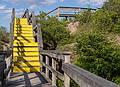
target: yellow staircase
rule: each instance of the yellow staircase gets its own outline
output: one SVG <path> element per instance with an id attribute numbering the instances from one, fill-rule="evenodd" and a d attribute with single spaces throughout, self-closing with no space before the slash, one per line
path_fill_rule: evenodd
<path id="1" fill-rule="evenodd" d="M 19 18 L 21 19 L 16 18 L 14 24 L 14 36 L 13 51 L 13 60 L 12 71 L 15 72 L 40 72 L 40 61 L 39 56 L 38 43 L 36 42 L 35 41 L 33 34 L 32 25 L 29 25 L 27 19 L 28 18 Z"/>

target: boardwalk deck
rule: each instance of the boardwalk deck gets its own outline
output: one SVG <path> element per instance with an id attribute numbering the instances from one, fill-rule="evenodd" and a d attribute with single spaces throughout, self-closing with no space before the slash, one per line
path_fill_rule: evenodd
<path id="1" fill-rule="evenodd" d="M 10 78 L 8 81 L 7 87 L 50 87 L 49 83 L 46 81 L 40 73 L 11 73 Z"/>

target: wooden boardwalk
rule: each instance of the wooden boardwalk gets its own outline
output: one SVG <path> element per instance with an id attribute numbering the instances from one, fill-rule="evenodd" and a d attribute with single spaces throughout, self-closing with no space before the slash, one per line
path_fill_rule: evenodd
<path id="1" fill-rule="evenodd" d="M 10 79 L 8 81 L 7 87 L 50 87 L 49 83 L 46 81 L 40 73 L 13 73 L 10 75 Z"/>

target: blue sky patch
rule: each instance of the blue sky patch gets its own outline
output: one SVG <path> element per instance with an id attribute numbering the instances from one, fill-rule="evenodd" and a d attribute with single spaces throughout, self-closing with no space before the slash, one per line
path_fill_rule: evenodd
<path id="1" fill-rule="evenodd" d="M 25 9 L 30 9 L 32 11 L 34 10 L 36 13 L 37 15 L 40 11 L 44 11 L 47 12 L 54 9 L 55 8 L 61 6 L 67 6 L 74 7 L 72 6 L 79 7 L 87 7 L 96 8 L 100 8 L 103 4 L 106 1 L 104 0 L 0 0 L 0 26 L 5 26 L 9 31 L 9 24 L 11 20 L 11 12 L 12 8 L 15 8 L 16 10 L 16 14 L 17 16 L 21 16 L 24 12 Z"/>

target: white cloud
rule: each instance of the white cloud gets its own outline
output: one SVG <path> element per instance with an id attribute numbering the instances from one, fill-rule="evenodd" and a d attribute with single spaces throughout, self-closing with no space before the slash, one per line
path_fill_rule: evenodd
<path id="1" fill-rule="evenodd" d="M 41 3 L 39 4 L 46 5 L 51 5 L 57 2 L 57 0 L 44 0 L 39 2 Z"/>
<path id="2" fill-rule="evenodd" d="M 84 3 L 87 4 L 85 3 L 90 4 L 92 3 L 93 4 L 101 5 L 106 1 L 108 0 L 79 0 L 79 3 Z"/>
<path id="3" fill-rule="evenodd" d="M 0 5 L 0 13 L 10 13 L 11 11 L 11 9 L 6 7 L 5 5 Z"/>
<path id="4" fill-rule="evenodd" d="M 0 9 L 5 9 L 7 7 L 4 5 L 0 5 Z"/>
<path id="5" fill-rule="evenodd" d="M 64 2 L 64 0 L 60 0 L 60 2 Z"/>
<path id="6" fill-rule="evenodd" d="M 22 3 L 29 4 L 31 6 L 28 8 L 35 8 L 37 6 L 43 5 L 41 6 L 46 5 L 50 5 L 54 4 L 58 2 L 64 2 L 64 0 L 6 0 L 6 2 L 10 2 L 14 4 L 17 3 L 17 4 Z"/>
<path id="7" fill-rule="evenodd" d="M 30 6 L 29 9 L 33 9 L 37 7 L 38 6 L 34 4 Z"/>

